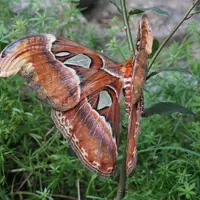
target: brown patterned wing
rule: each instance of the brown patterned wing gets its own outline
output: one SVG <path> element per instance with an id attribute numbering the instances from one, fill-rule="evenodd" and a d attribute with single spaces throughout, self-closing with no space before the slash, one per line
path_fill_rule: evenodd
<path id="1" fill-rule="evenodd" d="M 148 18 L 144 15 L 140 21 L 139 28 L 138 26 L 138 31 L 136 43 L 136 49 L 134 63 L 133 67 L 132 82 L 131 86 L 133 91 L 132 94 L 133 95 L 132 100 L 132 104 L 136 103 L 140 98 L 143 91 L 144 86 L 147 74 L 147 60 L 149 53 L 150 55 L 152 51 L 153 39 L 153 34 L 152 29 L 149 22 Z"/>
<path id="2" fill-rule="evenodd" d="M 70 145 L 82 162 L 90 169 L 97 172 L 102 175 L 107 176 L 111 174 L 115 169 L 117 153 L 116 137 L 118 137 L 120 129 L 119 104 L 121 97 L 121 91 L 122 87 L 120 65 L 97 53 L 83 46 L 68 40 L 57 38 L 50 34 L 35 34 L 17 40 L 2 51 L 0 57 L 0 77 L 9 77 L 16 74 L 23 76 L 34 90 L 39 98 L 52 106 L 52 117 L 57 127 L 65 138 L 68 140 Z"/>
<path id="3" fill-rule="evenodd" d="M 52 49 L 53 54 L 55 55 L 57 60 L 61 61 L 64 65 L 73 69 L 77 72 L 76 73 L 80 79 L 80 85 L 82 97 L 81 99 L 95 92 L 99 89 L 114 82 L 117 82 L 117 80 L 121 79 L 122 75 L 121 68 L 121 64 L 117 63 L 98 53 L 84 46 L 69 40 L 65 40 L 59 37 L 53 44 Z"/>
<path id="4" fill-rule="evenodd" d="M 110 59 L 105 56 L 94 51 L 80 44 L 78 44 L 72 41 L 61 38 L 57 38 L 57 40 L 53 43 L 52 50 L 53 53 L 56 57 L 59 60 L 63 63 L 68 66 L 80 66 L 85 69 L 101 69 L 116 77 L 122 76 L 121 71 L 121 64 L 118 63 L 110 60 Z"/>
<path id="5" fill-rule="evenodd" d="M 13 75 L 18 74 L 24 77 L 32 88 L 33 88 L 40 99 L 50 104 L 53 108 L 64 111 L 74 107 L 76 105 L 85 97 L 105 85 L 115 81 L 120 77 L 120 65 L 111 61 L 105 57 L 100 55 L 93 51 L 85 47 L 65 39 L 58 39 L 54 36 L 50 34 L 34 34 L 23 38 L 21 38 L 5 48 L 1 53 L 0 58 L 0 77 L 9 77 Z"/>
<path id="6" fill-rule="evenodd" d="M 140 115 L 141 117 L 140 111 L 141 113 L 140 106 L 140 101 L 136 102 L 131 109 L 129 117 L 128 131 L 127 144 L 126 164 L 126 171 L 127 175 L 130 175 L 132 171 L 136 166 L 137 160 L 137 139 L 140 132 Z"/>
<path id="7" fill-rule="evenodd" d="M 115 136 L 120 130 L 119 99 L 121 95 L 121 89 L 119 92 L 111 86 L 106 86 L 102 90 L 90 95 L 89 97 L 84 99 L 76 106 L 72 109 L 64 112 L 52 109 L 52 118 L 56 126 L 64 137 L 68 140 L 71 147 L 84 165 L 91 170 L 103 176 L 107 176 L 111 175 L 114 171 L 116 166 L 117 152 L 117 146 Z M 121 84 L 119 81 L 116 85 L 119 85 L 119 89 Z M 95 98 L 95 101 L 92 99 Z"/>
<path id="8" fill-rule="evenodd" d="M 137 152 L 137 138 L 140 130 L 141 102 L 142 95 L 147 73 L 147 57 L 151 52 L 153 41 L 153 37 L 152 30 L 147 17 L 143 16 L 140 22 L 138 30 L 136 47 L 135 58 L 133 64 L 133 70 L 131 75 L 130 73 L 129 79 L 124 79 L 126 80 L 130 80 L 130 84 L 125 89 L 126 106 L 126 110 L 129 116 L 128 129 L 127 149 L 126 170 L 128 176 L 136 166 L 137 156 L 136 158 Z M 126 81 L 124 85 L 127 85 Z"/>
<path id="9" fill-rule="evenodd" d="M 1 54 L 0 61 L 0 77 L 9 77 L 18 73 L 26 79 L 29 84 L 35 91 L 38 97 L 42 100 L 44 100 L 48 103 L 53 107 L 61 110 L 65 110 L 68 105 L 74 106 L 79 102 L 80 96 L 79 80 L 74 70 L 65 67 L 62 63 L 57 61 L 51 51 L 52 44 L 56 39 L 53 35 L 47 34 L 39 34 L 35 35 L 31 35 L 20 39 L 16 41 L 4 49 Z"/>
<path id="10" fill-rule="evenodd" d="M 122 90 L 123 84 L 121 80 L 119 80 L 101 89 L 100 92 L 95 93 L 94 95 L 89 95 L 90 103 L 95 110 L 97 110 L 100 115 L 105 117 L 106 121 L 110 124 L 111 124 L 113 134 L 115 137 L 118 145 L 119 143 L 119 137 L 121 124 L 120 119 L 120 105 L 122 94 Z"/>

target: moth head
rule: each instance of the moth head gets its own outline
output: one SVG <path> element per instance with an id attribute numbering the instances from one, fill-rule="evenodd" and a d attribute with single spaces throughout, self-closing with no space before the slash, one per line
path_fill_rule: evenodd
<path id="1" fill-rule="evenodd" d="M 33 68 L 32 67 L 32 63 L 31 61 L 34 54 L 38 54 L 41 50 L 48 51 L 49 48 L 53 41 L 55 41 L 55 37 L 53 35 L 47 34 L 34 34 L 26 37 L 21 38 L 15 41 L 3 49 L 3 50 L 0 55 L 0 77 L 9 77 L 15 75 L 21 71 L 19 70 L 29 69 Z"/>

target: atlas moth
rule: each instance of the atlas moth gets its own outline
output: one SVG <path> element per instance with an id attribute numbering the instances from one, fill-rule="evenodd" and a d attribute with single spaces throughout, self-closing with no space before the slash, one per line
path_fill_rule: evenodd
<path id="1" fill-rule="evenodd" d="M 51 115 L 53 120 L 57 128 L 68 142 L 70 146 L 84 165 L 91 170 L 103 176 L 109 176 L 115 171 L 118 152 L 117 148 L 119 139 L 120 129 L 120 104 L 123 93 L 125 97 L 126 113 L 128 116 L 128 124 L 126 166 L 126 172 L 129 175 L 136 165 L 137 155 L 137 139 L 140 129 L 140 118 L 142 107 L 142 97 L 143 89 L 147 73 L 147 57 L 151 52 L 153 40 L 152 29 L 146 16 L 143 16 L 139 22 L 136 43 L 135 52 L 131 59 L 124 65 L 113 61 L 102 55 L 86 47 L 66 39 L 60 38 L 50 34 L 32 34 L 17 40 L 8 46 L 1 52 L 0 59 L 0 77 L 9 77 L 17 74 L 23 77 L 34 91 L 40 100 L 47 103 L 52 108 Z"/>

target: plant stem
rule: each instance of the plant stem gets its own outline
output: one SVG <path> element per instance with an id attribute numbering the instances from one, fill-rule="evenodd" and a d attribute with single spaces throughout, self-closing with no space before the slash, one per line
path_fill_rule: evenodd
<path id="1" fill-rule="evenodd" d="M 125 146 L 123 159 L 122 162 L 120 173 L 120 177 L 119 181 L 117 194 L 116 199 L 116 200 L 120 200 L 124 197 L 125 191 L 126 175 L 125 164 L 126 166 L 126 146 Z"/>
<path id="2" fill-rule="evenodd" d="M 125 27 L 126 34 L 129 46 L 131 53 L 135 53 L 134 52 L 133 42 L 130 29 L 128 19 L 127 13 L 125 0 L 120 0 L 121 4 L 122 13 L 123 15 L 123 19 Z"/>
<path id="3" fill-rule="evenodd" d="M 186 20 L 187 20 L 194 16 L 195 15 L 200 14 L 200 10 L 191 14 L 190 13 L 190 17 L 189 15 Z"/>
<path id="4" fill-rule="evenodd" d="M 160 53 L 163 48 L 171 38 L 178 29 L 183 23 L 186 19 L 187 20 L 190 13 L 196 5 L 200 0 L 195 0 L 184 16 L 179 23 L 171 32 L 169 35 L 164 41 L 154 55 L 149 66 L 149 69 L 147 70 L 150 70 L 156 59 Z"/>
<path id="5" fill-rule="evenodd" d="M 124 153 L 122 162 L 121 166 L 120 175 L 119 181 L 117 194 L 116 199 L 117 200 L 121 200 L 124 196 L 125 192 L 126 176 L 126 144 L 125 146 Z M 133 42 L 129 25 L 127 13 L 125 0 L 120 0 L 121 4 L 121 6 L 123 17 L 125 28 L 127 38 L 129 46 L 132 55 L 133 53 L 134 55 L 134 51 Z"/>
<path id="6" fill-rule="evenodd" d="M 80 183 L 78 178 L 77 183 L 77 188 L 78 200 L 81 200 L 80 189 Z"/>

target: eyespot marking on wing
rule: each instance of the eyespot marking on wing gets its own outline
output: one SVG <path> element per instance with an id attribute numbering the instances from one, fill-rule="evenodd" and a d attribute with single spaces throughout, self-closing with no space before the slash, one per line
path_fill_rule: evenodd
<path id="1" fill-rule="evenodd" d="M 67 52 L 59 52 L 54 55 L 57 57 L 62 57 L 67 56 L 71 53 Z"/>
<path id="2" fill-rule="evenodd" d="M 79 54 L 71 58 L 66 60 L 64 63 L 64 64 L 69 65 L 73 65 L 80 66 L 86 68 L 90 68 L 91 62 L 92 62 L 90 58 L 87 56 L 83 54 Z"/>
<path id="3" fill-rule="evenodd" d="M 77 75 L 75 70 L 71 68 L 66 66 L 67 65 L 63 65 L 64 67 L 65 68 L 66 68 L 70 71 L 72 72 L 72 78 L 73 76 L 75 80 L 76 78 L 76 80 L 78 84 L 78 86 L 81 82 L 81 81 L 78 75 Z M 79 94 L 81 92 L 79 87 Z"/>
<path id="4" fill-rule="evenodd" d="M 106 107 L 108 107 L 112 105 L 112 99 L 110 95 L 107 91 L 104 91 L 100 92 L 98 104 L 97 108 L 98 110 L 102 109 Z"/>

